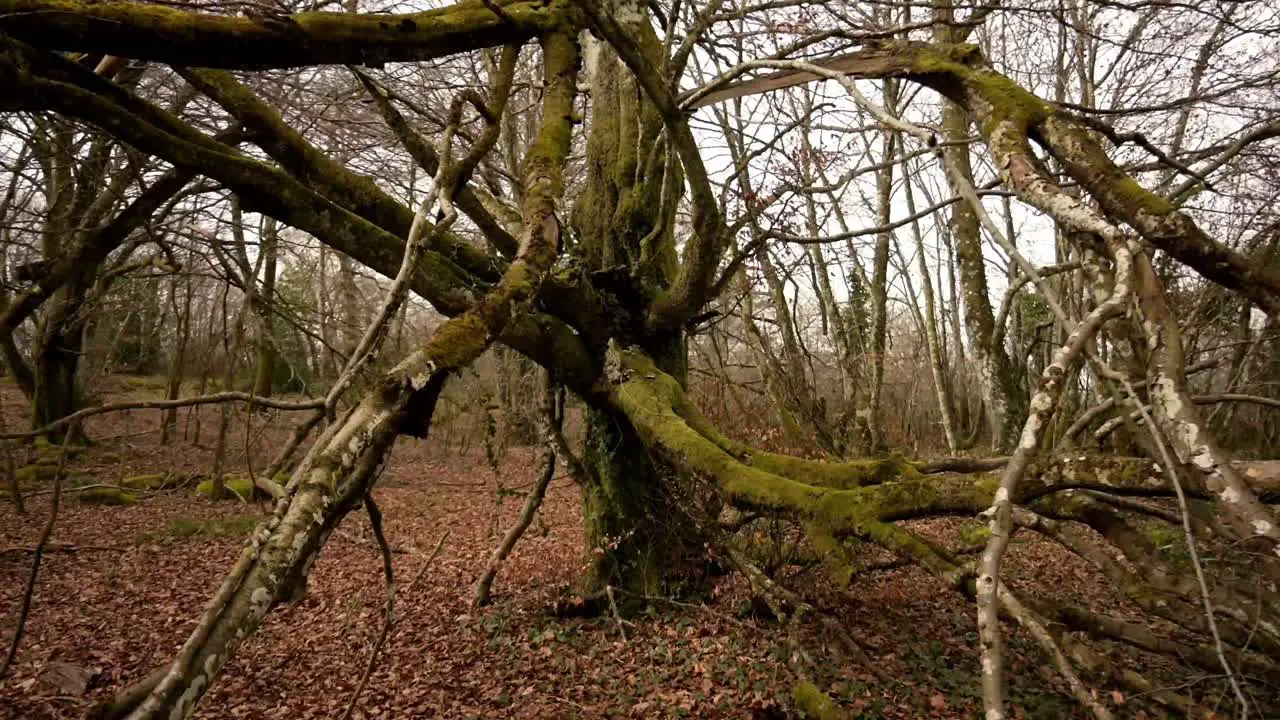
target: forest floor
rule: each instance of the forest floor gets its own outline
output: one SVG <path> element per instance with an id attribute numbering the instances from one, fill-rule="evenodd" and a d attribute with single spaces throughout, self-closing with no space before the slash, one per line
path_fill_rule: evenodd
<path id="1" fill-rule="evenodd" d="M 611 616 L 566 619 L 551 613 L 582 569 L 583 549 L 577 489 L 567 477 L 556 478 L 540 515 L 496 578 L 493 605 L 480 610 L 470 608 L 472 582 L 517 512 L 538 465 L 535 450 L 511 449 L 495 473 L 475 449 L 462 456 L 434 441 L 401 440 L 374 494 L 383 512 L 398 584 L 393 629 L 352 718 L 595 718 L 618 717 L 787 718 L 798 664 L 856 718 L 969 718 L 981 714 L 972 605 L 915 568 L 886 569 L 857 576 L 847 590 L 836 591 L 818 568 L 794 572 L 787 583 L 826 609 L 861 647 L 848 649 L 819 628 L 790 631 L 754 613 L 742 580 L 728 575 L 706 598 L 680 603 L 653 598 L 645 611 L 623 623 Z M 254 525 L 269 509 L 265 502 L 211 502 L 187 487 L 138 493 L 136 502 L 122 506 L 92 506 L 67 495 L 58 514 L 53 551 L 45 555 L 15 670 L 0 682 L 0 718 L 81 718 L 89 705 L 140 679 L 175 653 Z M 362 674 L 383 621 L 385 592 L 380 555 L 364 514 L 353 513 L 329 542 L 316 565 L 304 600 L 275 610 L 241 649 L 201 706 L 199 718 L 340 718 Z M 219 410 L 204 408 L 199 445 L 159 446 L 156 411 L 104 416 L 87 423 L 94 445 L 67 462 L 73 474 L 102 483 L 143 473 L 209 471 Z M 0 638 L 8 648 L 34 546 L 50 510 L 50 494 L 33 490 L 20 517 L 6 499 L 0 507 Z M 1060 718 L 1080 715 L 1035 649 L 1016 635 L 1011 648 L 1017 717 Z M 1108 594 L 1080 562 L 1051 547 L 1015 544 L 1011 564 L 1021 577 L 1098 606 Z M 240 408 L 234 415 L 228 470 L 242 472 L 249 459 L 261 469 L 288 431 L 288 420 L 249 416 Z M 7 427 L 25 427 L 20 396 L 10 386 L 0 387 Z M 1108 688 L 1099 688 L 1121 717 L 1147 717 L 1139 704 Z M 121 382 L 109 399 L 155 392 L 143 383 Z M 424 562 L 443 536 L 442 552 L 419 578 Z M 940 521 L 926 532 L 955 532 L 954 521 Z"/>

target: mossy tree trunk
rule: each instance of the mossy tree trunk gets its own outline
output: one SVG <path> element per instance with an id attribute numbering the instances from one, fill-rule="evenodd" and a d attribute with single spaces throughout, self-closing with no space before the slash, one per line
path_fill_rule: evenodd
<path id="1" fill-rule="evenodd" d="M 464 313 L 441 324 L 424 346 L 389 370 L 352 410 L 319 437 L 289 480 L 290 494 L 256 533 L 173 662 L 128 717 L 138 720 L 193 717 L 198 703 L 246 637 L 258 627 L 272 607 L 301 586 L 333 528 L 370 492 L 388 451 L 400 433 L 425 437 L 438 396 L 448 376 L 475 361 L 508 326 L 530 309 L 556 257 L 562 232 L 553 210 L 563 190 L 563 170 L 570 148 L 579 51 L 574 35 L 562 31 L 543 40 L 544 68 L 543 119 L 524 171 L 526 192 L 518 254 L 496 285 Z M 463 161 L 442 172 L 441 186 L 449 189 L 464 182 L 497 137 L 487 132 Z M 495 81 L 494 96 L 488 102 L 500 111 L 510 92 L 511 70 Z"/>
<path id="2" fill-rule="evenodd" d="M 545 73 L 541 130 L 525 164 L 525 193 L 519 257 L 492 283 L 500 263 L 475 263 L 443 233 L 423 256 L 412 286 L 453 319 L 440 326 L 428 348 L 397 369 L 328 435 L 290 481 L 297 492 L 264 527 L 227 585 L 225 603 L 215 604 L 139 717 L 188 716 L 219 670 L 299 572 L 304 574 L 333 527 L 367 490 L 385 450 L 410 412 L 410 395 L 431 391 L 449 370 L 468 364 L 496 338 L 563 371 L 581 358 L 559 350 L 579 348 L 591 358 L 563 376 L 591 404 L 588 458 L 596 476 L 586 481 L 588 535 L 597 549 L 594 582 L 645 593 L 673 591 L 678 581 L 698 577 L 687 561 L 703 555 L 694 522 L 710 517 L 720 497 L 743 510 L 790 517 L 823 537 L 856 536 L 911 557 L 954 584 L 969 571 L 895 522 L 932 515 L 974 515 L 997 499 L 997 510 L 1030 503 L 1068 489 L 1168 496 L 1169 486 L 1147 460 L 1069 457 L 1042 468 L 1027 467 L 1061 384 L 1072 376 L 1065 359 L 1045 381 L 1056 389 L 1033 407 L 1028 436 L 1005 488 L 993 476 L 921 475 L 921 467 L 897 459 L 837 464 L 759 453 L 721 437 L 684 395 L 684 325 L 706 304 L 723 251 L 730 244 L 686 117 L 655 70 L 662 56 L 644 5 L 628 0 L 601 9 L 591 2 L 573 4 L 627 61 L 605 47 L 595 52 L 587 178 L 574 218 L 589 280 L 571 288 L 574 272 L 541 285 L 563 244 L 554 205 L 572 136 L 576 66 L 575 25 L 544 38 Z M 973 46 L 880 43 L 839 59 L 842 71 L 868 80 L 895 77 L 930 86 L 973 115 L 1005 184 L 1066 228 L 1128 243 L 1128 237 L 1041 172 L 1028 142 L 1035 137 L 1107 213 L 1122 218 L 1145 239 L 1217 281 L 1244 293 L 1271 313 L 1280 312 L 1280 277 L 1212 241 L 1184 214 L 1147 193 L 1108 159 L 1087 127 L 1049 107 L 990 68 Z M 205 137 L 55 55 L 39 55 L 0 36 L 0 72 L 18 91 L 0 100 L 7 107 L 60 110 L 108 127 L 139 147 L 209 175 L 369 267 L 386 269 L 403 239 L 397 210 L 335 168 L 307 176 L 324 164 L 305 152 L 305 141 L 267 127 L 265 146 L 288 172 L 211 147 Z M 1156 417 L 1183 435 L 1179 452 L 1203 472 L 1187 474 L 1188 490 L 1195 498 L 1211 498 L 1266 539 L 1276 541 L 1275 523 L 1230 462 L 1200 431 L 1188 409 L 1176 323 L 1161 331 L 1164 381 Z M 146 11 L 151 34 L 172 34 L 176 10 L 94 9 L 83 13 L 121 23 L 125 38 L 148 36 L 134 16 Z M 693 228 L 677 268 L 672 230 L 684 183 L 687 174 Z M 32 42 L 41 40 L 65 13 L 30 12 L 11 25 Z M 378 19 L 342 25 L 357 34 L 340 48 L 320 43 L 308 55 L 344 58 Z M 324 20 L 303 16 L 288 30 L 300 40 L 324 40 Z M 271 38 L 282 23 L 246 26 L 239 17 L 201 21 Z M 1160 306 L 1165 291 L 1153 282 L 1141 287 L 1146 317 L 1171 316 Z M 537 10 L 510 2 L 513 32 Z M 469 41 L 502 34 L 487 15 Z M 708 102 L 748 91 L 732 86 L 702 98 Z M 748 80 L 785 88 L 786 78 Z M 259 47 L 255 63 L 272 62 Z M 972 266 L 981 271 L 981 246 Z M 602 322 L 581 322 L 594 312 Z"/>
<path id="3" fill-rule="evenodd" d="M 964 321 L 980 391 L 983 395 L 987 431 L 993 449 L 1003 452 L 1011 450 L 1017 439 L 1021 423 L 1026 414 L 1027 397 L 1017 381 L 1010 358 L 1002 343 L 997 343 L 994 313 L 991 306 L 979 219 L 974 209 L 962 201 L 953 206 L 949 223 L 964 310 Z M 974 183 L 969 144 L 970 120 L 968 111 L 959 103 L 943 100 L 941 125 L 946 146 L 943 151 L 965 182 Z M 953 24 L 954 10 L 950 2 L 943 0 L 936 3 L 934 15 L 939 22 L 933 35 L 938 43 L 952 44 L 965 42 L 971 30 L 970 26 Z"/>
<path id="4" fill-rule="evenodd" d="M 583 590 L 592 595 L 610 586 L 624 591 L 623 604 L 628 606 L 645 597 L 695 592 L 706 578 L 704 535 L 693 479 L 657 460 L 625 414 L 613 408 L 588 409 L 585 457 L 588 472 L 583 492 L 583 511 L 590 564 Z M 674 378 L 683 378 L 687 369 L 683 337 L 672 337 L 662 351 L 652 354 L 660 368 Z"/>
<path id="5" fill-rule="evenodd" d="M 608 335 L 622 334 L 647 350 L 664 372 L 684 383 L 687 369 L 687 349 L 683 328 L 656 330 L 646 328 L 646 307 L 671 287 L 676 273 L 675 214 L 683 189 L 683 171 L 664 134 L 662 117 L 613 48 L 599 41 L 586 53 L 592 91 L 591 121 L 587 147 L 587 179 L 572 215 L 582 245 L 581 252 L 599 294 L 615 307 Z M 590 595 L 612 587 L 624 590 L 623 604 L 640 597 L 674 592 L 699 583 L 702 574 L 696 560 L 705 556 L 687 497 L 689 479 L 656 462 L 626 416 L 605 404 L 588 409 L 585 461 L 589 473 L 583 492 L 585 528 L 590 557 L 583 590 Z M 630 0 L 607 3 L 611 12 L 639 41 L 641 51 L 655 63 L 662 47 L 648 22 L 643 5 Z M 597 356 L 603 365 L 603 347 Z"/>
<path id="6" fill-rule="evenodd" d="M 48 328 L 40 339 L 35 358 L 35 392 L 32 402 L 34 413 L 34 427 L 41 427 L 68 415 L 80 408 L 82 395 L 77 375 L 83 346 L 83 327 L 73 322 L 59 327 Z"/>

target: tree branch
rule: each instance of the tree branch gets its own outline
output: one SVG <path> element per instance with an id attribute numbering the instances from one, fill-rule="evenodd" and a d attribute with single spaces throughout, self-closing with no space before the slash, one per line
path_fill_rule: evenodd
<path id="1" fill-rule="evenodd" d="M 554 26 L 564 12 L 562 4 L 537 0 L 499 0 L 506 18 L 499 16 L 483 3 L 470 1 L 417 13 L 388 15 L 315 12 L 292 14 L 267 14 L 244 17 L 199 13 L 162 5 L 120 2 L 89 4 L 66 0 L 0 0 L 0 33 L 48 50 L 106 54 L 183 66 L 254 70 L 328 64 L 346 64 L 379 67 L 388 62 L 427 60 L 498 45 L 523 42 Z"/>

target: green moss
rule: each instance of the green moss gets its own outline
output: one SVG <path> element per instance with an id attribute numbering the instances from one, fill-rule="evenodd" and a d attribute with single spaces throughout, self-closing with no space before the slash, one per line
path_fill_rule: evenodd
<path id="1" fill-rule="evenodd" d="M 1189 552 L 1187 547 L 1185 534 L 1181 528 L 1158 521 L 1148 522 L 1145 531 L 1146 539 L 1162 554 L 1169 560 L 1176 562 L 1183 562 L 1189 560 Z"/>
<path id="2" fill-rule="evenodd" d="M 962 542 L 968 546 L 972 546 L 985 544 L 991 538 L 991 532 L 988 524 L 976 522 L 966 522 L 959 528 L 958 533 Z"/>
<path id="3" fill-rule="evenodd" d="M 844 462 L 825 462 L 763 452 L 752 453 L 748 461 L 751 466 L 788 477 L 808 484 L 839 489 L 848 489 L 881 484 L 894 480 L 918 477 L 919 473 L 913 465 L 900 456 Z"/>
<path id="4" fill-rule="evenodd" d="M 139 534 L 137 539 L 140 543 L 199 538 L 244 537 L 253 531 L 261 521 L 261 516 L 249 514 L 206 519 L 172 518 L 159 528 Z"/>
<path id="5" fill-rule="evenodd" d="M 438 366 L 448 368 L 458 367 L 468 362 L 487 347 L 488 329 L 483 318 L 479 312 L 468 312 L 443 323 L 433 334 L 429 342 L 428 351 L 431 358 Z"/>
<path id="6" fill-rule="evenodd" d="M 125 489 L 114 487 L 95 487 L 77 492 L 77 499 L 83 504 L 113 506 L 121 506 L 136 503 L 136 497 Z"/>
<path id="7" fill-rule="evenodd" d="M 806 523 L 805 532 L 814 551 L 831 577 L 834 584 L 840 588 L 846 588 L 852 580 L 855 570 L 850 562 L 848 552 L 845 546 L 833 533 L 820 523 Z"/>
<path id="8" fill-rule="evenodd" d="M 817 522 L 834 533 L 866 534 L 875 523 L 915 517 L 935 512 L 969 512 L 988 504 L 994 489 L 992 476 L 980 479 L 924 477 L 912 469 L 893 482 L 838 491 L 801 482 L 741 462 L 689 425 L 673 409 L 673 405 L 686 403 L 679 385 L 669 375 L 659 372 L 648 359 L 636 351 L 611 352 L 612 373 L 623 381 L 613 388 L 614 399 L 649 445 L 672 464 L 715 482 L 735 505 L 788 513 Z"/>
<path id="9" fill-rule="evenodd" d="M 1164 548 L 1177 543 L 1184 543 L 1185 539 L 1182 531 L 1171 526 L 1152 523 L 1147 531 L 1147 536 L 1151 543 L 1157 547 Z"/>
<path id="10" fill-rule="evenodd" d="M 1166 215 L 1176 211 L 1177 207 L 1161 196 L 1148 190 L 1126 173 L 1115 168 L 1116 172 L 1108 180 L 1109 189 L 1124 203 L 1134 208 L 1140 208 L 1144 211 L 1157 215 Z"/>
<path id="11" fill-rule="evenodd" d="M 965 44 L 947 45 L 917 46 L 910 62 L 909 74 L 926 76 L 925 83 L 974 112 L 981 120 L 982 134 L 997 157 L 1006 157 L 1013 153 L 1028 154 L 1027 139 L 1028 130 L 1049 117 L 1053 111 L 1051 105 L 1012 80 L 989 67 L 976 46 Z"/>
<path id="12" fill-rule="evenodd" d="M 626 431 L 624 422 L 606 412 L 590 409 L 587 420 L 585 459 L 589 466 L 589 482 L 583 487 L 583 510 L 585 530 L 591 556 L 587 592 L 596 592 L 609 584 L 628 591 L 628 603 L 645 596 L 662 594 L 663 569 L 648 531 L 657 525 L 648 512 L 654 501 L 649 495 L 655 483 L 645 481 L 655 477 L 656 469 L 634 435 Z"/>
<path id="13" fill-rule="evenodd" d="M 15 470 L 15 479 L 22 492 L 37 491 L 49 491 L 52 487 L 55 468 L 43 466 L 28 466 Z M 65 473 L 62 486 L 74 488 L 97 483 L 93 476 L 82 473 Z M 8 489 L 7 482 L 0 479 L 0 483 L 5 486 L 0 492 L 8 497 Z"/>
<path id="14" fill-rule="evenodd" d="M 801 712 L 804 717 L 816 720 L 844 720 L 847 716 L 840 706 L 810 681 L 800 681 L 793 689 L 792 698 L 797 710 Z"/>
<path id="15" fill-rule="evenodd" d="M 1051 109 L 1048 103 L 1007 77 L 988 68 L 969 68 L 964 74 L 964 81 L 986 101 L 992 106 L 992 112 L 996 117 L 1015 120 L 1020 128 L 1024 129 L 1030 125 L 1049 116 Z"/>
<path id="16" fill-rule="evenodd" d="M 37 463 L 46 464 L 56 464 L 64 451 L 64 445 L 52 443 L 44 436 L 38 436 L 33 440 L 33 445 L 37 451 Z M 65 449 L 67 459 L 75 459 L 80 457 L 88 450 L 84 445 L 68 444 Z"/>
<path id="17" fill-rule="evenodd" d="M 670 401 L 675 412 L 690 428 L 725 452 L 750 467 L 812 486 L 839 489 L 850 489 L 882 484 L 894 480 L 919 478 L 920 474 L 912 463 L 900 456 L 841 462 L 814 460 L 760 451 L 726 437 L 693 405 L 673 378 L 657 372 L 652 364 L 637 360 L 634 371 L 647 377 L 654 374 L 654 382 L 663 384 L 662 394 Z"/>
<path id="18" fill-rule="evenodd" d="M 257 496 L 262 496 L 261 491 L 257 489 L 252 480 L 243 477 L 228 475 L 224 475 L 225 488 L 235 497 L 247 502 Z M 197 493 L 207 498 L 211 498 L 213 491 L 213 481 L 211 477 L 200 482 L 195 489 Z"/>
<path id="19" fill-rule="evenodd" d="M 15 477 L 21 483 L 33 485 L 40 481 L 53 479 L 56 473 L 56 465 L 50 465 L 38 463 L 15 469 Z"/>
<path id="20" fill-rule="evenodd" d="M 183 480 L 183 475 L 176 473 L 158 473 L 156 474 L 145 474 L 124 478 L 120 482 L 121 487 L 134 490 L 158 490 L 178 484 Z"/>

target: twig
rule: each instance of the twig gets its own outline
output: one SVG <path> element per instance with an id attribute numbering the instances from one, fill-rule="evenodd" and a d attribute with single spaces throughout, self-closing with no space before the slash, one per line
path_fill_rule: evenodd
<path id="1" fill-rule="evenodd" d="M 389 635 L 394 623 L 394 610 L 396 590 L 390 547 L 386 539 L 382 523 L 382 515 L 373 498 L 372 493 L 367 493 L 364 498 L 364 505 L 368 514 L 372 530 L 381 551 L 386 589 L 386 600 L 382 628 L 374 644 L 364 671 L 355 690 L 352 695 L 341 718 L 346 720 L 350 718 L 363 691 L 375 667 L 378 656 Z"/>
<path id="2" fill-rule="evenodd" d="M 234 391 L 229 391 L 182 399 L 162 400 L 126 401 L 82 409 L 37 429 L 24 432 L 0 434 L 0 440 L 15 440 L 45 435 L 73 424 L 78 424 L 86 418 L 101 414 L 130 410 L 165 409 L 238 401 L 249 402 L 254 404 L 281 410 L 305 410 L 323 407 L 323 401 L 318 399 L 294 402 L 256 396 L 249 393 Z"/>
<path id="3" fill-rule="evenodd" d="M 296 450 L 319 422 L 324 419 L 325 413 L 324 409 L 319 409 L 314 414 L 296 426 L 288 442 L 277 454 L 265 471 L 264 476 L 273 480 L 285 467 Z"/>
<path id="4" fill-rule="evenodd" d="M 1172 524 L 1179 524 L 1179 514 L 1168 511 L 1160 507 L 1128 497 L 1095 490 L 1079 490 L 1083 494 L 1115 507 L 1147 515 L 1161 519 Z"/>
<path id="5" fill-rule="evenodd" d="M 1191 397 L 1192 402 L 1198 405 L 1205 405 L 1235 402 L 1251 403 L 1266 406 L 1280 408 L 1280 400 L 1266 397 L 1237 393 L 1220 393 L 1222 394 L 1198 395 Z M 1094 438 L 1100 441 L 1120 426 L 1130 421 L 1146 421 L 1146 413 L 1135 410 L 1126 415 L 1119 415 L 1110 419 L 1099 427 L 1093 434 Z M 1150 411 L 1152 407 L 1150 404 L 1144 404 L 1141 411 Z"/>
<path id="6" fill-rule="evenodd" d="M 515 19 L 493 0 L 482 0 L 482 4 L 507 24 L 515 24 Z"/>
<path id="7" fill-rule="evenodd" d="M 107 488 L 125 491 L 132 493 L 145 493 L 149 491 L 142 489 L 128 489 L 115 484 L 103 483 L 96 483 L 87 485 L 78 486 L 61 490 L 65 493 L 75 493 L 90 490 Z M 58 492 L 56 485 L 54 490 L 44 490 L 26 493 L 28 497 L 35 497 Z"/>
<path id="8" fill-rule="evenodd" d="M 1063 439 L 1069 445 L 1079 433 L 1102 414 L 1114 407 L 1115 403 L 1115 397 L 1107 399 L 1083 412 L 1071 425 L 1064 434 Z M 1216 367 L 1223 362 L 1219 357 L 1187 367 L 1185 372 L 1187 376 Z M 1144 388 L 1148 384 L 1145 380 L 1134 384 L 1134 388 Z"/>
<path id="9" fill-rule="evenodd" d="M 502 565 L 532 522 L 542 503 L 548 488 L 555 474 L 557 454 L 551 434 L 559 431 L 562 418 L 558 398 L 560 392 L 550 372 L 545 374 L 540 413 L 540 423 L 546 446 L 543 453 L 539 478 L 528 496 L 516 521 L 507 532 L 491 556 L 483 572 L 474 585 L 472 605 L 478 607 L 488 604 L 492 584 Z"/>
<path id="10" fill-rule="evenodd" d="M 75 434 L 75 426 L 64 437 L 54 477 L 54 488 L 49 517 L 41 533 L 34 552 L 31 566 L 20 607 L 14 634 L 4 662 L 0 669 L 0 679 L 4 678 L 16 658 L 24 632 L 31 605 L 34 589 L 44 552 L 54 529 L 60 504 L 62 482 L 67 456 L 67 449 Z"/>
<path id="11" fill-rule="evenodd" d="M 43 553 L 67 553 L 72 554 L 84 551 L 120 551 L 125 550 L 126 546 L 112 545 L 79 545 L 71 543 L 48 543 L 43 549 Z M 31 553 L 35 553 L 40 550 L 39 546 L 33 547 L 15 546 L 0 549 L 0 556 L 9 555 L 17 555 Z"/>
<path id="12" fill-rule="evenodd" d="M 606 595 L 613 615 L 616 622 L 623 641 L 627 642 L 627 636 L 625 630 L 624 623 L 615 601 L 613 589 L 612 585 L 606 585 Z"/>
<path id="13" fill-rule="evenodd" d="M 1159 162 L 1190 178 L 1208 190 L 1216 192 L 1215 188 L 1205 176 L 1171 157 L 1155 145 L 1143 134 L 1139 132 L 1121 132 L 1110 124 L 1098 118 L 1086 115 L 1072 114 L 1072 118 L 1103 134 L 1117 147 L 1129 142 L 1136 144 L 1152 155 Z"/>
<path id="14" fill-rule="evenodd" d="M 1059 673 L 1066 681 L 1074 697 L 1084 706 L 1090 709 L 1095 717 L 1101 720 L 1109 720 L 1112 716 L 1109 710 L 1094 698 L 1087 687 L 1083 683 L 1069 661 L 1043 623 L 1030 611 L 1021 604 L 1011 591 L 1005 590 L 999 594 L 999 602 L 1033 637 L 1050 657 Z"/>
<path id="15" fill-rule="evenodd" d="M 1132 403 L 1136 405 L 1160 454 L 1162 468 L 1174 488 L 1179 506 L 1185 540 L 1200 592 L 1208 627 L 1213 640 L 1216 653 L 1241 709 L 1240 720 L 1246 720 L 1249 713 L 1249 704 L 1229 662 L 1217 627 L 1214 608 L 1199 555 L 1188 504 L 1174 461 L 1162 436 L 1157 430 L 1153 419 L 1124 374 L 1116 372 L 1112 377 L 1121 383 Z"/>
<path id="16" fill-rule="evenodd" d="M 405 593 L 412 589 L 424 575 L 440 552 L 446 540 L 450 533 L 447 529 L 441 536 L 434 548 L 412 580 L 405 588 Z"/>

